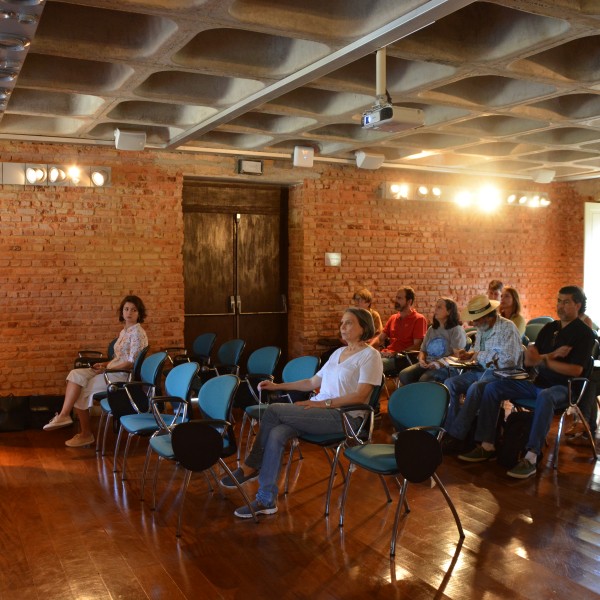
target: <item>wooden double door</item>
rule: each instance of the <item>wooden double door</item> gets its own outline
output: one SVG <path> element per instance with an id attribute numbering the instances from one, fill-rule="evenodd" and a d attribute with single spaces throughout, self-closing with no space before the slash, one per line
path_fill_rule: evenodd
<path id="1" fill-rule="evenodd" d="M 202 333 L 213 332 L 217 334 L 215 350 L 228 339 L 241 338 L 247 342 L 242 361 L 243 366 L 251 351 L 266 345 L 275 345 L 282 349 L 282 365 L 287 352 L 287 189 L 275 186 L 260 186 L 220 183 L 185 179 L 183 190 L 184 245 L 183 255 L 185 291 L 185 345 L 190 348 L 194 339 Z"/>

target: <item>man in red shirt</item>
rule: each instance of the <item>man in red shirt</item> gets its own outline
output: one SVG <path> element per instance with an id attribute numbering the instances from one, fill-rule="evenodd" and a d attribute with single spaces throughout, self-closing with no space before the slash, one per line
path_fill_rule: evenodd
<path id="1" fill-rule="evenodd" d="M 409 351 L 419 351 L 427 329 L 427 321 L 425 317 L 412 308 L 415 298 L 415 291 L 410 287 L 404 287 L 399 289 L 396 295 L 394 306 L 398 312 L 389 318 L 381 334 L 372 341 L 373 347 L 381 347 L 387 342 L 387 346 L 382 350 L 382 358 L 386 375 L 397 373 L 400 366 L 397 362 L 397 354 Z"/>

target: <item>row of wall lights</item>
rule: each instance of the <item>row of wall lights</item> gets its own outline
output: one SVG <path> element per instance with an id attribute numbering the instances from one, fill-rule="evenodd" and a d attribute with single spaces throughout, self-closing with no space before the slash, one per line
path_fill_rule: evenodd
<path id="1" fill-rule="evenodd" d="M 412 185 L 405 183 L 386 183 L 381 186 L 381 195 L 386 199 L 444 202 L 452 202 L 463 208 L 472 207 L 478 208 L 484 212 L 492 212 L 500 208 L 503 204 L 515 206 L 524 206 L 533 208 L 546 207 L 551 205 L 547 195 L 536 192 L 518 191 L 512 191 L 504 195 L 500 189 L 490 185 L 485 185 L 476 190 L 447 186 Z"/>
<path id="2" fill-rule="evenodd" d="M 107 167 L 83 167 L 77 166 L 29 164 L 25 163 L 0 163 L 0 183 L 10 185 L 60 186 L 83 187 L 106 187 L 111 185 L 111 169 Z"/>

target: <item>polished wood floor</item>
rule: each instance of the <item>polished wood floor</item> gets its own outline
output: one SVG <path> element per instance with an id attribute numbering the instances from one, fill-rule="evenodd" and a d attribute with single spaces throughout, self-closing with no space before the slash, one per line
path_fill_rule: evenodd
<path id="1" fill-rule="evenodd" d="M 139 498 L 139 480 L 145 447 L 141 442 L 134 450 L 129 480 L 124 483 L 112 471 L 112 460 L 98 457 L 92 448 L 70 449 L 63 446 L 73 428 L 49 432 L 34 430 L 0 434 L 0 596 L 1 600 L 134 599 L 260 598 L 311 599 L 495 599 L 596 599 L 600 592 L 600 463 L 594 465 L 588 449 L 563 447 L 559 473 L 545 466 L 536 478 L 523 481 L 510 480 L 496 463 L 464 465 L 452 457 L 446 458 L 439 472 L 456 504 L 467 536 L 460 546 L 454 521 L 439 491 L 422 484 L 408 488 L 412 511 L 402 524 L 395 561 L 389 560 L 389 544 L 395 504 L 387 505 L 382 488 L 374 476 L 358 471 L 353 477 L 344 530 L 339 530 L 337 505 L 342 487 L 339 479 L 335 491 L 335 507 L 329 520 L 322 517 L 327 471 L 322 451 L 304 446 L 304 459 L 296 464 L 290 495 L 280 498 L 280 512 L 256 523 L 236 519 L 231 512 L 240 504 L 237 492 L 210 493 L 202 476 L 193 478 L 187 498 L 182 539 L 175 536 L 178 494 L 182 472 L 168 465 L 161 470 L 159 511 L 154 512 Z M 383 440 L 389 433 L 385 414 L 377 435 Z"/>

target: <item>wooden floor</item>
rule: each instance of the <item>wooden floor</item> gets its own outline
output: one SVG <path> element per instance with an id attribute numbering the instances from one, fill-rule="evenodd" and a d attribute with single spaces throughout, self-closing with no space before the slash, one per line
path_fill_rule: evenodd
<path id="1" fill-rule="evenodd" d="M 600 463 L 594 465 L 588 449 L 564 447 L 558 474 L 547 466 L 534 478 L 523 481 L 511 480 L 497 464 L 463 465 L 454 457 L 446 458 L 439 472 L 456 504 L 467 536 L 460 547 L 455 523 L 439 491 L 420 484 L 408 489 L 412 511 L 400 531 L 396 559 L 390 563 L 389 544 L 395 504 L 387 505 L 382 488 L 374 476 L 358 471 L 353 477 L 343 533 L 338 527 L 339 479 L 334 493 L 335 507 L 329 520 L 322 517 L 327 471 L 322 451 L 304 446 L 304 460 L 297 462 L 290 494 L 280 499 L 278 514 L 261 518 L 260 524 L 237 519 L 231 513 L 241 503 L 235 491 L 209 493 L 203 477 L 193 478 L 186 502 L 183 538 L 174 536 L 182 471 L 167 465 L 161 471 L 159 511 L 154 512 L 139 497 L 139 480 L 145 449 L 143 442 L 135 448 L 129 480 L 124 485 L 112 471 L 112 460 L 98 457 L 92 449 L 70 449 L 63 446 L 73 428 L 49 432 L 35 430 L 0 434 L 0 599 L 184 599 L 211 598 L 410 599 L 576 599 L 599 598 L 600 586 Z M 382 439 L 389 434 L 385 414 L 378 435 Z"/>

